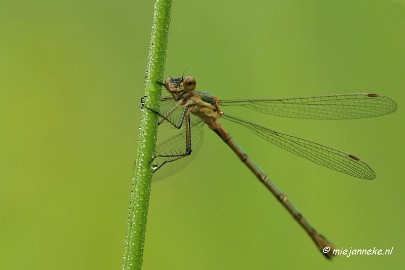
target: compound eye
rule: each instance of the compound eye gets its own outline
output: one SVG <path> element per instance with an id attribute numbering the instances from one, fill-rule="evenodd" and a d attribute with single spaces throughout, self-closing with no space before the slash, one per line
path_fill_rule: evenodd
<path id="1" fill-rule="evenodd" d="M 184 90 L 187 92 L 189 92 L 193 91 L 196 87 L 196 81 L 193 77 L 189 76 L 188 76 L 184 78 L 183 83 Z"/>
<path id="2" fill-rule="evenodd" d="M 163 84 L 164 84 L 165 88 L 170 91 L 174 90 L 177 86 L 174 85 L 172 81 L 172 78 L 170 77 L 166 79 Z"/>

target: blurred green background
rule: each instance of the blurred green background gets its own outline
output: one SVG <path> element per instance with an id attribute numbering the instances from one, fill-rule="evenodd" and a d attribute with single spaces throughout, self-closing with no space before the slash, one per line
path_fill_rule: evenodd
<path id="1" fill-rule="evenodd" d="M 339 248 L 394 248 L 392 256 L 367 256 L 339 257 L 330 263 L 320 255 L 309 238 L 272 196 L 258 182 L 213 132 L 206 130 L 203 146 L 188 166 L 179 172 L 153 184 L 152 189 L 143 269 L 361 269 L 398 269 L 405 264 L 404 165 L 405 39 L 405 1 L 226 1 L 174 1 L 165 75 L 179 76 L 184 73 L 197 77 L 199 89 L 211 92 L 221 98 L 276 97 L 357 92 L 378 92 L 396 99 L 399 107 L 395 114 L 373 119 L 342 121 L 310 121 L 263 116 L 244 110 L 231 112 L 280 131 L 306 138 L 356 154 L 370 164 L 377 173 L 375 181 L 360 180 L 323 168 L 270 145 L 266 145 L 247 130 L 224 122 L 237 141 L 290 198 L 313 225 Z M 121 269 L 140 114 L 139 103 L 144 91 L 144 81 L 153 12 L 153 1 L 2 1 L 0 7 L 0 103 L 1 121 L 0 144 L 0 269 Z"/>

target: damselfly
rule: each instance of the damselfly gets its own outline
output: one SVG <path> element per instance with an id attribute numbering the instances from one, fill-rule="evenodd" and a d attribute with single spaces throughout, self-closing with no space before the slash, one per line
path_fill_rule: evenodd
<path id="1" fill-rule="evenodd" d="M 153 170 L 157 171 L 165 164 L 187 157 L 192 153 L 192 127 L 200 127 L 199 123 L 204 123 L 218 135 L 234 152 L 264 186 L 268 189 L 310 236 L 320 251 L 328 258 L 332 258 L 334 247 L 327 239 L 316 231 L 293 205 L 285 194 L 281 192 L 269 178 L 247 155 L 238 145 L 220 123 L 218 119 L 225 119 L 246 127 L 263 139 L 306 159 L 329 168 L 352 176 L 371 180 L 375 178 L 375 173 L 367 164 L 354 155 L 340 151 L 330 147 L 297 137 L 278 132 L 248 121 L 229 115 L 221 109 L 226 106 L 240 106 L 266 114 L 287 117 L 318 119 L 349 119 L 373 117 L 380 116 L 394 112 L 397 107 L 396 103 L 388 97 L 372 93 L 359 93 L 275 99 L 245 99 L 223 100 L 204 92 L 195 90 L 196 86 L 196 80 L 190 76 L 178 78 L 169 78 L 163 82 L 157 82 L 166 88 L 170 95 L 161 99 L 161 107 L 160 111 L 150 108 L 146 108 L 159 115 L 158 124 L 167 123 L 178 129 L 185 129 L 179 135 L 168 139 L 165 144 L 165 148 L 173 146 L 173 142 L 178 142 L 179 138 L 184 139 L 182 151 L 156 151 L 153 164 Z M 157 149 L 163 149 L 158 145 Z M 192 115 L 196 116 L 193 121 Z M 160 163 L 155 160 L 162 160 Z"/>

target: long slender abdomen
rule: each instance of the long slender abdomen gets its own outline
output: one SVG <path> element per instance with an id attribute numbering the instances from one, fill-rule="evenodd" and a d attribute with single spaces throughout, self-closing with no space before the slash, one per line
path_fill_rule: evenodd
<path id="1" fill-rule="evenodd" d="M 285 194 L 280 191 L 274 183 L 270 180 L 266 174 L 259 169 L 259 168 L 238 145 L 232 138 L 229 134 L 218 121 L 214 121 L 209 125 L 212 130 L 218 134 L 221 138 L 233 151 L 257 178 L 277 199 L 288 211 L 292 216 L 296 220 L 312 239 L 317 247 L 326 258 L 331 259 L 333 255 L 334 246 L 324 237 L 315 230 L 298 210 L 294 206 Z"/>

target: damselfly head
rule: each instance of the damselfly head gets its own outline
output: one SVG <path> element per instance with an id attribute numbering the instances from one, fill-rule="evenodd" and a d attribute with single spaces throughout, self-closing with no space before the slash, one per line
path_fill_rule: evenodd
<path id="1" fill-rule="evenodd" d="M 175 78 L 170 77 L 165 80 L 164 84 L 167 89 L 168 90 L 173 93 L 174 92 L 189 92 L 193 91 L 196 87 L 196 81 L 193 77 L 189 76 L 185 77 Z"/>

